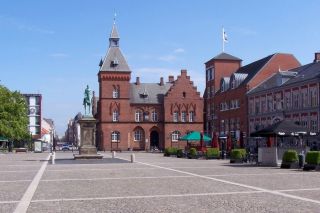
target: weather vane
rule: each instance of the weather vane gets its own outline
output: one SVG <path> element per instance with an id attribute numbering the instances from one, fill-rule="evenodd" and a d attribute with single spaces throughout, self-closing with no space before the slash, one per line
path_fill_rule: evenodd
<path id="1" fill-rule="evenodd" d="M 114 16 L 113 21 L 114 19 L 114 25 L 116 22 L 116 12 L 114 12 Z"/>

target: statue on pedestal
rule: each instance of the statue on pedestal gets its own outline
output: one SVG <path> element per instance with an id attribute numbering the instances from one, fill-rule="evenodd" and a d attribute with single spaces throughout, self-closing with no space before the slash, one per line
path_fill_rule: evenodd
<path id="1" fill-rule="evenodd" d="M 84 94 L 83 103 L 85 112 L 84 117 L 79 120 L 78 121 L 78 122 L 80 126 L 80 143 L 79 154 L 74 154 L 74 159 L 101 159 L 104 157 L 101 155 L 97 154 L 96 141 L 95 134 L 96 136 L 96 125 L 97 121 L 92 115 L 91 107 L 93 104 L 93 100 L 91 94 L 91 89 L 90 91 L 88 84 L 84 92 Z"/>
<path id="2" fill-rule="evenodd" d="M 90 117 L 91 113 L 91 105 L 92 101 L 91 94 L 91 89 L 90 91 L 88 84 L 87 86 L 84 93 L 83 103 L 85 112 L 85 115 L 89 115 Z M 87 113 L 87 109 L 88 107 L 88 111 Z"/>

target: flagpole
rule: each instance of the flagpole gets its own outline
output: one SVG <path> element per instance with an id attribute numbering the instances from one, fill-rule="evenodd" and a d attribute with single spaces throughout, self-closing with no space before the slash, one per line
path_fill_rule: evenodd
<path id="1" fill-rule="evenodd" d="M 224 28 L 222 28 L 222 52 L 224 52 Z"/>

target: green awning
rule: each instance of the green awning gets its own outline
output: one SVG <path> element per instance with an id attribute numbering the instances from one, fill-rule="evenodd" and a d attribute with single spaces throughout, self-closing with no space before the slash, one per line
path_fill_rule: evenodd
<path id="1" fill-rule="evenodd" d="M 0 136 L 0 142 L 8 142 L 8 139 L 2 136 Z"/>
<path id="2" fill-rule="evenodd" d="M 201 139 L 201 133 L 197 131 L 193 131 L 195 132 L 192 132 L 180 138 L 180 140 L 189 141 L 200 141 Z M 203 135 L 203 141 L 211 141 L 211 138 L 204 134 Z"/>

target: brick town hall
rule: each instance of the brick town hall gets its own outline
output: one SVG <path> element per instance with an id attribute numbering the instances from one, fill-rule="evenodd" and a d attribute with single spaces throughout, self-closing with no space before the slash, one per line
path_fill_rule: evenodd
<path id="1" fill-rule="evenodd" d="M 147 150 L 153 147 L 157 147 L 161 149 L 168 147 L 179 147 L 184 148 L 186 142 L 178 141 L 179 137 L 184 135 L 191 131 L 203 131 L 203 99 L 188 75 L 186 70 L 181 70 L 181 74 L 175 80 L 173 76 L 169 76 L 166 83 L 162 77 L 157 83 L 141 83 L 138 76 L 135 83 L 130 83 L 131 75 L 131 71 L 119 47 L 119 36 L 116 25 L 113 25 L 109 40 L 109 47 L 106 55 L 99 65 L 100 67 L 98 75 L 99 85 L 99 99 L 97 105 L 97 112 L 95 116 L 98 120 L 97 127 L 97 137 L 98 145 L 100 150 Z"/>

